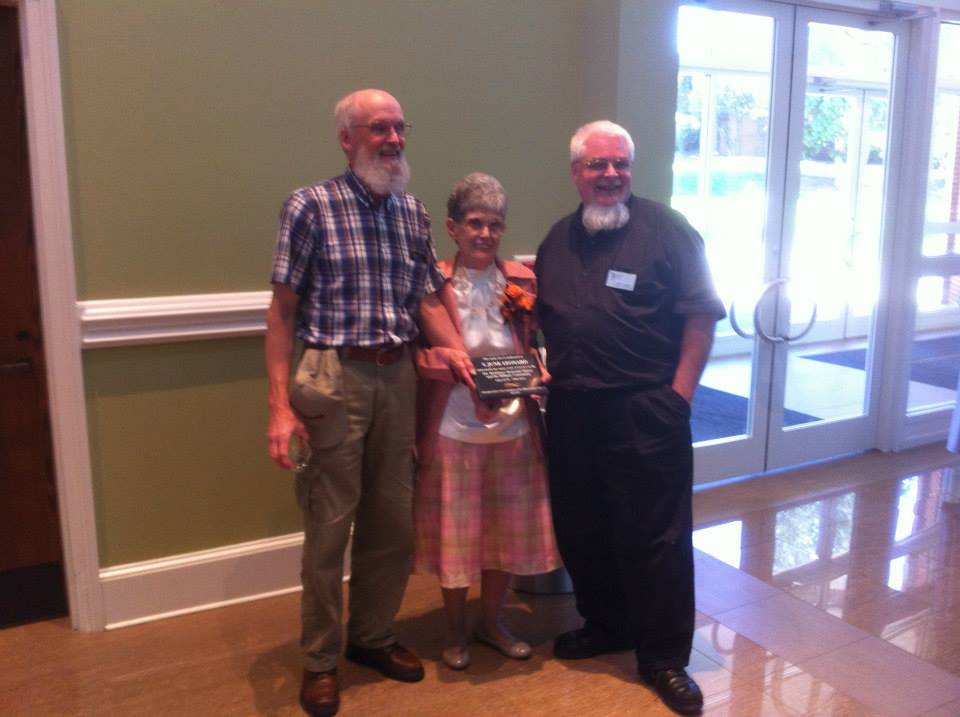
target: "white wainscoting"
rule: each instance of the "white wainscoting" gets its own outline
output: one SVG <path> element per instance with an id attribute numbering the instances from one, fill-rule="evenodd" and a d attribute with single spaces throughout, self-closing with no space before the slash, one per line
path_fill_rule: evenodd
<path id="1" fill-rule="evenodd" d="M 99 583 L 103 606 L 103 626 L 110 629 L 300 590 L 300 561 L 303 533 L 287 535 L 125 565 L 114 566 L 99 570 Z M 80 301 L 77 305 L 83 349 L 90 349 L 260 335 L 265 332 L 265 316 L 272 292 L 259 291 Z"/>
<path id="2" fill-rule="evenodd" d="M 946 441 L 951 417 L 951 410 L 937 410 L 907 417 L 904 426 L 902 440 L 897 450 L 903 450 L 932 443 L 940 443 Z"/>
<path id="3" fill-rule="evenodd" d="M 300 560 L 303 538 L 302 532 L 282 536 L 158 559 L 101 569 L 99 574 L 104 604 L 105 628 L 111 629 L 296 591 L 300 590 Z"/>

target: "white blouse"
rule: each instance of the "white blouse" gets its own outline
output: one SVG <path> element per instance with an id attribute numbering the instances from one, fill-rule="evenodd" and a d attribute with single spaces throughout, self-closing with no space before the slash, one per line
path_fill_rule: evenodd
<path id="1" fill-rule="evenodd" d="M 512 331 L 500 312 L 501 296 L 507 283 L 496 265 L 492 263 L 487 269 L 475 270 L 458 265 L 450 282 L 455 295 L 465 348 L 471 357 L 514 354 Z M 518 398 L 505 400 L 492 421 L 486 423 L 477 418 L 470 389 L 458 383 L 452 390 L 441 421 L 439 432 L 441 436 L 468 443 L 496 443 L 514 440 L 530 430 L 524 417 L 523 401 Z"/>

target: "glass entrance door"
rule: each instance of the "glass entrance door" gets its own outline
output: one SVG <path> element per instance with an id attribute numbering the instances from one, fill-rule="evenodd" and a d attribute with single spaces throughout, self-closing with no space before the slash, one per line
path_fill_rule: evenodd
<path id="1" fill-rule="evenodd" d="M 887 230 L 891 226 L 896 148 L 894 128 L 900 120 L 893 93 L 904 84 L 897 74 L 897 59 L 906 56 L 906 27 L 902 22 L 885 22 L 838 12 L 798 8 L 795 24 L 793 88 L 783 226 L 780 238 L 780 280 L 775 319 L 774 365 L 766 464 L 767 470 L 874 447 L 880 382 L 875 380 L 876 342 Z M 800 420 L 786 421 L 780 416 L 791 410 Z"/>
<path id="2" fill-rule="evenodd" d="M 673 204 L 703 233 L 717 286 L 731 316 L 719 325 L 716 342 L 693 408 L 698 482 L 776 468 L 871 447 L 875 432 L 875 389 L 870 382 L 877 309 L 883 275 L 884 230 L 889 224 L 886 198 L 895 184 L 889 157 L 895 155 L 893 137 L 897 57 L 904 57 L 904 27 L 854 15 L 760 2 L 701 2 L 680 8 L 678 35 L 680 66 Z"/>

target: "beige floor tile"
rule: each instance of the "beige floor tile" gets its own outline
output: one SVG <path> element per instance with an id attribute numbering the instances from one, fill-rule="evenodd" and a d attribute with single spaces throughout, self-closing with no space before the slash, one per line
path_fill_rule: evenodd
<path id="1" fill-rule="evenodd" d="M 805 717 L 903 717 L 896 713 L 880 709 L 874 706 L 868 706 L 852 698 L 839 695 L 826 702 L 818 705 L 812 710 L 804 713 Z"/>
<path id="2" fill-rule="evenodd" d="M 751 691 L 737 692 L 713 700 L 706 699 L 703 713 L 704 717 L 802 717 L 802 713 L 797 712 L 784 705 L 778 703 L 769 695 L 762 693 L 758 694 Z"/>
<path id="3" fill-rule="evenodd" d="M 936 613 L 915 621 L 898 625 L 896 630 L 892 630 L 884 637 L 888 642 L 909 653 L 929 663 L 954 674 L 960 675 L 960 620 L 952 613 Z"/>
<path id="4" fill-rule="evenodd" d="M 714 621 L 696 629 L 694 637 L 694 649 L 722 667 L 726 670 L 735 673 L 745 670 L 749 667 L 761 664 L 770 657 L 771 653 L 754 642 L 719 622 Z"/>
<path id="5" fill-rule="evenodd" d="M 846 607 L 842 616 L 845 622 L 860 628 L 874 636 L 886 638 L 908 625 L 923 621 L 934 613 L 931 602 L 904 594 L 898 595 L 878 599 L 854 606 Z"/>
<path id="6" fill-rule="evenodd" d="M 960 713 L 960 700 L 957 700 L 944 705 L 939 706 L 928 712 L 923 714 L 921 717 L 957 717 Z"/>
<path id="7" fill-rule="evenodd" d="M 960 698 L 960 678 L 937 668 L 877 638 L 867 637 L 859 641 L 842 646 L 825 654 L 799 662 L 799 666 L 814 676 L 828 681 L 842 692 L 880 711 L 887 710 L 901 717 L 920 715 L 936 706 Z"/>
<path id="8" fill-rule="evenodd" d="M 807 714 L 816 711 L 841 695 L 839 691 L 827 682 L 816 678 L 795 665 L 790 665 L 788 669 L 779 670 L 768 678 L 767 693 L 771 695 L 776 702 L 787 706 L 801 714 Z"/>
<path id="9" fill-rule="evenodd" d="M 948 568 L 937 574 L 936 581 L 932 590 L 933 594 L 932 601 L 935 612 L 950 610 L 956 614 L 960 615 L 960 566 Z"/>
<path id="10" fill-rule="evenodd" d="M 861 639 L 863 632 L 785 593 L 779 593 L 772 597 L 721 613 L 715 616 L 718 621 L 762 646 L 792 662 L 798 662 Z"/>
<path id="11" fill-rule="evenodd" d="M 847 611 L 873 601 L 896 596 L 897 592 L 886 585 L 868 578 L 855 577 L 845 573 L 818 581 L 808 577 L 804 582 L 794 581 L 783 587 L 786 592 L 820 609 L 839 617 L 845 617 Z"/>
<path id="12" fill-rule="evenodd" d="M 695 567 L 697 609 L 713 618 L 719 613 L 779 594 L 778 590 L 708 555 L 699 552 Z"/>

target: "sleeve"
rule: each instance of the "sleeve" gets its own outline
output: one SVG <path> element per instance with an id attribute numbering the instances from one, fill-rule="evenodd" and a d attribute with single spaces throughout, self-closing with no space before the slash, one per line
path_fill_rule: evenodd
<path id="1" fill-rule="evenodd" d="M 533 349 L 539 349 L 541 343 L 539 335 L 539 322 L 536 309 L 538 292 L 538 284 L 535 274 L 531 279 L 530 293 L 533 298 L 533 305 L 531 308 L 530 316 L 529 335 L 526 342 L 529 347 Z M 539 359 L 539 350 L 537 352 Z"/>
<path id="2" fill-rule="evenodd" d="M 438 263 L 438 256 L 432 239 L 431 228 L 431 219 L 429 213 L 421 203 L 420 208 L 421 224 L 423 233 L 428 265 L 424 283 L 424 294 L 431 294 L 439 291 L 442 286 L 446 282 L 446 278 L 440 269 Z"/>
<path id="3" fill-rule="evenodd" d="M 437 349 L 430 347 L 418 346 L 415 353 L 415 365 L 417 374 L 420 379 L 439 381 L 451 384 L 457 382 L 447 362 L 438 355 Z"/>
<path id="4" fill-rule="evenodd" d="M 307 198 L 303 192 L 298 191 L 292 194 L 285 202 L 281 211 L 272 264 L 271 282 L 289 285 L 298 294 L 302 294 L 308 285 L 308 279 L 310 271 L 310 261 L 315 245 L 316 212 L 314 203 Z"/>
<path id="5" fill-rule="evenodd" d="M 720 321 L 726 316 L 725 306 L 715 291 L 706 255 L 704 241 L 700 234 L 677 212 L 671 210 L 666 218 L 662 232 L 666 239 L 671 263 L 676 268 L 677 282 L 677 298 L 674 308 L 675 313 L 687 315 L 696 314 L 707 314 Z"/>

